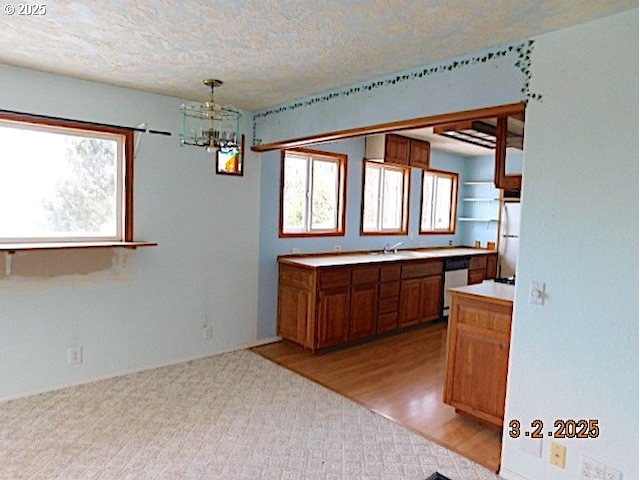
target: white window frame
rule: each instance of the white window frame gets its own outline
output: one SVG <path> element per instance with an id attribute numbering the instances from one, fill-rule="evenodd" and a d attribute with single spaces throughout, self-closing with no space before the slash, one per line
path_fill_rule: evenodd
<path id="1" fill-rule="evenodd" d="M 381 162 L 364 160 L 363 164 L 362 183 L 361 233 L 361 235 L 406 235 L 408 232 L 408 227 L 409 207 L 408 203 L 410 178 L 410 168 L 393 165 L 387 165 Z M 402 173 L 403 185 L 403 190 L 401 202 L 402 212 L 401 225 L 400 229 L 384 229 L 382 223 L 383 223 L 385 203 L 384 193 L 385 171 L 393 171 Z M 378 190 L 379 194 L 378 196 L 375 215 L 376 219 L 376 230 L 365 230 L 364 220 L 365 216 L 365 189 L 367 170 L 369 168 L 374 168 L 380 170 Z"/>
<path id="2" fill-rule="evenodd" d="M 279 234 L 280 238 L 293 237 L 332 236 L 345 236 L 345 199 L 347 155 L 337 153 L 320 151 L 299 148 L 299 149 L 282 150 L 281 165 L 280 210 Z M 336 213 L 336 229 L 322 229 L 314 228 L 312 212 L 313 202 L 313 178 L 314 166 L 315 162 L 331 162 L 337 164 L 338 177 L 336 181 L 336 194 L 337 204 L 335 209 Z M 306 158 L 306 177 L 303 216 L 303 227 L 298 230 L 285 230 L 284 221 L 285 187 L 285 164 L 289 155 Z"/>

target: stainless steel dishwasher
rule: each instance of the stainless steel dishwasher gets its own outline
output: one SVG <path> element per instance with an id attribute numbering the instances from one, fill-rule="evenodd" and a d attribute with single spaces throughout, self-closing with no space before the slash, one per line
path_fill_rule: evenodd
<path id="1" fill-rule="evenodd" d="M 444 293 L 442 314 L 442 318 L 448 317 L 450 308 L 450 296 L 448 292 L 449 288 L 464 286 L 468 285 L 468 275 L 469 261 L 470 257 L 458 257 L 445 260 L 444 265 Z"/>

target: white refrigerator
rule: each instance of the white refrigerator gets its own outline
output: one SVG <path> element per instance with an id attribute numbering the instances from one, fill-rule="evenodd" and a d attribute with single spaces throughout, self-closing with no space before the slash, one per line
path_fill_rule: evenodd
<path id="1" fill-rule="evenodd" d="M 499 260 L 498 277 L 511 277 L 515 275 L 517 266 L 519 250 L 520 220 L 520 216 L 521 206 L 519 202 L 503 202 L 502 207 L 498 246 Z"/>

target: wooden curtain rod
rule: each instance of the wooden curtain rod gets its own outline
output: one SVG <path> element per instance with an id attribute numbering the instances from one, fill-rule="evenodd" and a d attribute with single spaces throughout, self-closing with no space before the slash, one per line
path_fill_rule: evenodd
<path id="1" fill-rule="evenodd" d="M 25 122 L 31 119 L 38 119 L 52 121 L 72 122 L 79 125 L 84 125 L 94 127 L 114 128 L 159 135 L 172 136 L 171 132 L 148 129 L 140 127 L 129 127 L 125 126 L 101 123 L 85 121 L 60 117 L 49 116 L 29 113 L 27 112 L 22 112 L 0 109 L 0 114 L 6 114 L 18 117 L 24 117 Z"/>

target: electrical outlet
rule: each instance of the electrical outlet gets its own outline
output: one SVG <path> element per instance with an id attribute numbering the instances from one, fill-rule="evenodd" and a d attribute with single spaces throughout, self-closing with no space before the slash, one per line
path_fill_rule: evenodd
<path id="1" fill-rule="evenodd" d="M 334 251 L 338 252 L 342 251 L 342 249 L 341 245 L 335 245 L 334 247 Z"/>
<path id="2" fill-rule="evenodd" d="M 300 254 L 302 251 L 300 247 L 293 247 L 291 251 L 293 255 L 294 254 Z"/>
<path id="3" fill-rule="evenodd" d="M 209 325 L 205 325 L 203 328 L 203 337 L 205 340 L 209 340 L 212 339 L 212 327 Z"/>
<path id="4" fill-rule="evenodd" d="M 604 480 L 605 476 L 605 465 L 602 463 L 590 458 L 583 455 L 581 458 L 581 479 L 590 480 Z"/>
<path id="5" fill-rule="evenodd" d="M 79 346 L 77 347 L 73 347 L 68 349 L 68 364 L 71 365 L 77 365 L 82 363 L 83 361 L 82 348 L 83 347 Z"/>
<path id="6" fill-rule="evenodd" d="M 607 466 L 605 466 L 604 479 L 607 480 L 622 480 L 622 473 L 619 471 L 611 467 Z"/>
<path id="7" fill-rule="evenodd" d="M 536 457 L 540 458 L 542 450 L 542 439 L 526 437 L 521 437 L 519 444 L 519 449 Z"/>
<path id="8" fill-rule="evenodd" d="M 563 469 L 565 468 L 566 460 L 566 447 L 560 444 L 555 442 L 551 442 L 550 457 L 550 462 L 551 464 Z"/>

